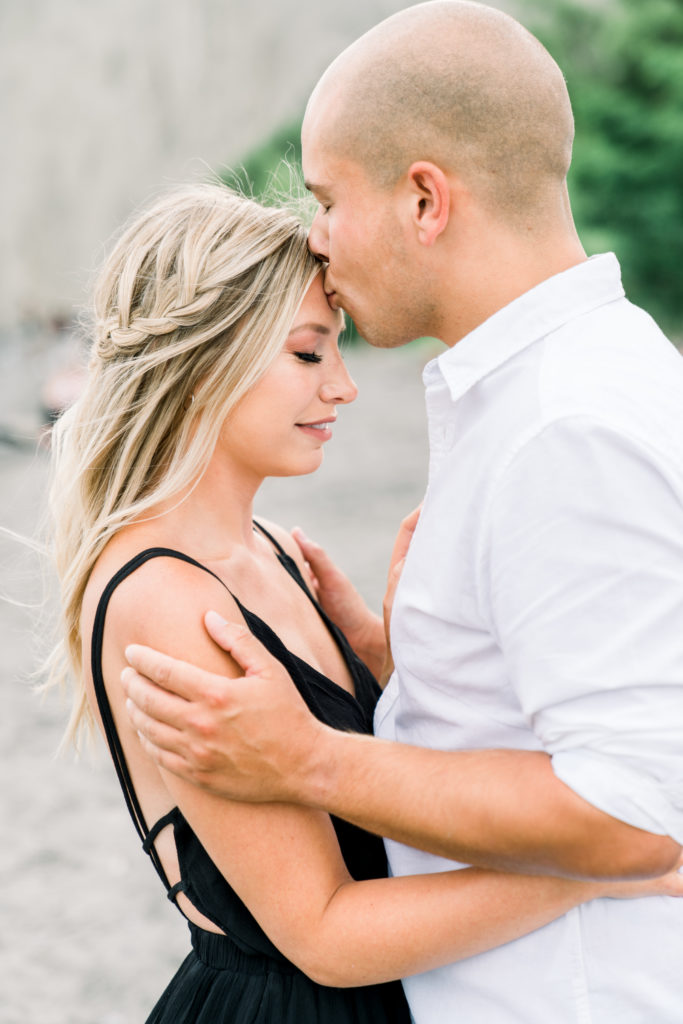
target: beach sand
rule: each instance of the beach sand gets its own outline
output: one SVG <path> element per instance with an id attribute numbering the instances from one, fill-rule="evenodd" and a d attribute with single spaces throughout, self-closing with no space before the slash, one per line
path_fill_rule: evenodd
<path id="1" fill-rule="evenodd" d="M 0 719 L 1 785 L 0 904 L 0 1024 L 141 1024 L 189 948 L 186 923 L 166 899 L 150 863 L 141 851 L 106 752 L 98 740 L 96 750 L 76 760 L 72 754 L 55 757 L 67 712 L 55 693 L 40 701 L 31 688 L 45 626 L 43 614 L 29 607 L 0 602 L 0 641 L 3 653 L 0 680 L 4 713 Z M 434 351 L 415 344 L 403 350 L 380 352 L 362 346 L 347 351 L 347 363 L 361 390 L 356 406 L 342 410 L 321 471 L 311 477 L 268 481 L 258 498 L 257 512 L 287 527 L 299 525 L 324 545 L 349 574 L 369 602 L 379 610 L 387 565 L 397 524 L 421 499 L 426 479 L 427 449 L 421 368 Z M 41 384 L 64 346 L 38 332 L 13 342 L 0 338 L 0 422 L 30 435 L 40 420 L 38 397 Z M 0 525 L 26 534 L 34 532 L 44 503 L 48 456 L 29 442 L 19 447 L 0 442 Z M 2 594 L 30 605 L 41 602 L 40 562 L 11 540 L 1 539 Z"/>

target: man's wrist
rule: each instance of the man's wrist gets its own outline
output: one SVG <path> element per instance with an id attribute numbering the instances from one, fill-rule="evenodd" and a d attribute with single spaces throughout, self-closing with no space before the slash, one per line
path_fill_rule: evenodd
<path id="1" fill-rule="evenodd" d="M 322 723 L 317 723 L 316 735 L 308 753 L 292 781 L 293 787 L 292 800 L 297 803 L 333 813 L 340 794 L 340 787 L 343 776 L 343 765 L 353 741 L 357 738 L 355 734 L 334 729 Z"/>

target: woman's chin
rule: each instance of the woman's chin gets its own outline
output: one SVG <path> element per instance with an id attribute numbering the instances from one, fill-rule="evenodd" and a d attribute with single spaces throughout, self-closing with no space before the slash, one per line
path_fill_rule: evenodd
<path id="1" fill-rule="evenodd" d="M 317 459 L 309 459 L 303 462 L 273 472 L 269 475 L 275 477 L 293 477 L 310 475 L 314 473 L 321 467 L 324 457 L 324 453 L 322 447 L 317 454 Z"/>

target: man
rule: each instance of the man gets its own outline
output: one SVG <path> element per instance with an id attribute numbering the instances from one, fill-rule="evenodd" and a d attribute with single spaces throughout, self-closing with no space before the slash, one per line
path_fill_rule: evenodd
<path id="1" fill-rule="evenodd" d="M 130 652 L 131 665 L 165 690 L 126 670 L 132 717 L 159 763 L 234 799 L 291 801 L 319 807 L 385 835 L 394 874 L 440 869 L 453 860 L 510 870 L 611 878 L 658 874 L 676 862 L 683 833 L 683 364 L 648 316 L 625 301 L 614 256 L 586 259 L 573 225 L 565 183 L 574 131 L 563 75 L 540 44 L 512 19 L 484 5 L 448 0 L 411 7 L 380 24 L 345 51 L 324 74 L 309 103 L 302 132 L 304 172 L 319 205 L 309 244 L 326 261 L 329 302 L 347 310 L 371 345 L 391 347 L 427 334 L 442 339 L 449 349 L 425 369 L 430 435 L 430 484 L 398 587 L 391 625 L 396 670 L 377 709 L 376 739 L 332 732 L 313 720 L 278 669 L 245 631 L 207 616 L 210 633 L 244 666 L 249 679 L 227 682 L 138 647 Z M 416 1022 L 680 1024 L 683 1001 L 681 903 L 650 899 L 636 902 L 597 901 L 506 947 L 405 981 Z M 347 619 L 355 646 L 378 649 L 376 629 L 315 546 L 303 544 L 328 604 Z"/>

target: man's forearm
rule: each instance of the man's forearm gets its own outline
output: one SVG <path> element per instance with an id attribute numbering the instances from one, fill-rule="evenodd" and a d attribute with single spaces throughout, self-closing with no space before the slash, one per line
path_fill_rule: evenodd
<path id="1" fill-rule="evenodd" d="M 121 677 L 130 701 L 128 712 L 148 754 L 162 767 L 230 799 L 292 802 L 318 807 L 379 834 L 464 863 L 525 873 L 546 872 L 570 877 L 603 879 L 656 876 L 675 866 L 680 848 L 673 840 L 628 826 L 584 801 L 554 775 L 549 757 L 543 753 L 512 750 L 436 751 L 333 730 L 313 717 L 282 667 L 244 627 L 207 615 L 207 627 L 213 639 L 233 656 L 246 675 L 237 679 L 216 676 L 142 646 L 126 649 L 131 666 Z"/>
<path id="2" fill-rule="evenodd" d="M 607 815 L 580 798 L 554 775 L 549 757 L 542 753 L 511 750 L 435 751 L 325 729 L 316 746 L 314 758 L 296 784 L 299 799 L 384 836 L 457 861 L 508 871 L 549 873 L 582 878 L 648 877 L 662 874 L 674 865 L 681 849 L 672 839 L 639 830 Z"/>

